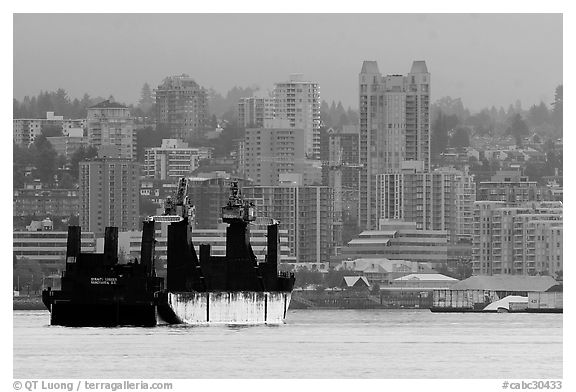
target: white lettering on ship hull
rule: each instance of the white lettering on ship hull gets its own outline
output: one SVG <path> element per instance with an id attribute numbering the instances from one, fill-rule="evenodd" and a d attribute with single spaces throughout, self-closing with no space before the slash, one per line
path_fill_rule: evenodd
<path id="1" fill-rule="evenodd" d="M 117 278 L 113 277 L 94 277 L 90 278 L 90 284 L 95 285 L 116 285 L 117 283 Z"/>

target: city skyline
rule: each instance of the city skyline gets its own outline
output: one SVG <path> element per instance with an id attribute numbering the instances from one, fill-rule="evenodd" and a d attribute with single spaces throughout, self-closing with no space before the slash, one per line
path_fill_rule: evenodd
<path id="1" fill-rule="evenodd" d="M 12 377 L 14 389 L 157 389 L 190 390 L 198 379 L 281 379 L 273 389 L 286 389 L 289 379 L 372 379 L 385 386 L 442 390 L 441 379 L 451 379 L 455 389 L 503 389 L 562 389 L 566 373 L 563 278 L 564 234 L 564 206 L 569 207 L 570 181 L 564 182 L 564 145 L 569 151 L 571 140 L 564 135 L 563 95 L 564 27 L 569 35 L 571 13 L 551 1 L 547 14 L 542 5 L 497 3 L 500 13 L 447 13 L 471 10 L 464 2 L 357 3 L 265 2 L 154 4 L 109 3 L 105 1 L 91 4 L 22 2 L 8 18 L 12 74 L 12 224 L 13 323 Z M 491 12 L 491 2 L 477 2 L 473 9 Z M 279 13 L 292 8 L 309 13 Z"/>
<path id="2" fill-rule="evenodd" d="M 553 100 L 554 88 L 562 82 L 562 14 L 556 14 L 337 14 L 239 14 L 207 14 L 201 15 L 147 14 L 101 15 L 79 14 L 14 14 L 14 98 L 21 100 L 25 95 L 34 96 L 41 90 L 48 91 L 63 87 L 70 96 L 80 98 L 84 94 L 106 97 L 112 94 L 120 102 L 136 104 L 144 82 L 155 88 L 165 76 L 187 73 L 201 86 L 214 89 L 222 95 L 235 86 L 258 86 L 262 92 L 272 91 L 274 83 L 285 81 L 291 73 L 303 73 L 307 79 L 320 84 L 322 100 L 342 102 L 345 107 L 358 108 L 356 77 L 364 60 L 378 61 L 382 75 L 403 73 L 414 60 L 425 60 L 435 79 L 432 102 L 444 96 L 462 98 L 464 105 L 474 111 L 494 105 L 507 107 L 519 98 L 524 109 L 542 101 L 549 105 Z M 236 38 L 239 30 L 244 37 L 258 37 L 258 45 L 249 45 L 247 41 Z M 96 53 L 88 43 L 96 39 L 103 42 Z M 43 27 L 43 35 L 27 33 Z M 296 31 L 290 28 L 296 19 L 300 28 Z M 307 39 L 313 30 L 316 39 Z M 199 31 L 203 39 L 188 39 L 198 36 Z M 118 36 L 124 44 L 117 45 Z M 402 44 L 395 44 L 401 36 Z"/>

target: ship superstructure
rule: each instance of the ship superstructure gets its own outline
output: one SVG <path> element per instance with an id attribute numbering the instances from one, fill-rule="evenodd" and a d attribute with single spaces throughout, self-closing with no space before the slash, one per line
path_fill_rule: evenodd
<path id="1" fill-rule="evenodd" d="M 182 219 L 168 224 L 168 241 L 166 295 L 165 306 L 160 308 L 159 314 L 168 322 L 199 323 L 276 323 L 283 322 L 290 302 L 290 296 L 294 282 L 294 275 L 278 273 L 279 251 L 278 222 L 272 222 L 267 228 L 267 254 L 265 262 L 259 264 L 250 244 L 250 222 L 255 220 L 254 205 L 242 198 L 237 181 L 232 181 L 228 203 L 221 210 L 222 221 L 229 224 L 226 230 L 226 256 L 211 256 L 210 245 L 200 244 L 198 258 L 191 240 L 192 227 L 188 208 L 183 204 L 181 209 Z M 184 200 L 177 198 L 176 210 Z M 186 186 L 182 182 L 179 188 Z"/>

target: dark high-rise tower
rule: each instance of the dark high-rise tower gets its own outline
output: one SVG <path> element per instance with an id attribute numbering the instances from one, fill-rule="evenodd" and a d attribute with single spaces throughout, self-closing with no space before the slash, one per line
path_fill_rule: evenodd
<path id="1" fill-rule="evenodd" d="M 200 86 L 190 77 L 185 74 L 181 74 L 183 75 L 167 77 L 155 91 L 156 95 L 156 112 L 158 125 L 168 127 L 171 137 L 183 140 L 188 140 L 197 136 L 199 130 L 207 124 L 208 118 L 208 104 L 206 91 Z"/>

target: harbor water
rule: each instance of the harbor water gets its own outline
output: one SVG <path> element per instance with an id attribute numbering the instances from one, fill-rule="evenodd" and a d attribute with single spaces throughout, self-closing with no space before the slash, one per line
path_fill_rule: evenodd
<path id="1" fill-rule="evenodd" d="M 14 377 L 22 379 L 45 378 L 188 378 L 498 378 L 562 379 L 562 314 L 524 314 L 432 313 L 427 310 L 288 310 L 286 325 L 277 326 L 163 326 L 152 328 L 76 328 L 49 326 L 49 312 L 28 310 L 13 312 L 14 338 L 13 354 Z"/>

